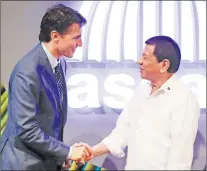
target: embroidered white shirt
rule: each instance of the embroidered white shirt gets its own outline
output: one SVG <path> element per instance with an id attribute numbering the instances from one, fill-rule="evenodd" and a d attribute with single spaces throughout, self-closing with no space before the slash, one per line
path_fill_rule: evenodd
<path id="1" fill-rule="evenodd" d="M 162 85 L 159 90 L 150 95 L 152 87 L 150 83 L 146 83 L 138 87 L 129 103 L 120 115 L 117 121 L 116 126 L 110 135 L 103 139 L 102 143 L 106 145 L 111 153 L 115 156 L 120 157 L 124 156 L 124 148 L 128 145 L 128 154 L 125 169 L 128 170 L 182 170 L 188 169 L 190 171 L 193 157 L 193 147 L 198 127 L 198 122 L 200 114 L 200 110 L 196 98 L 192 93 L 180 79 L 173 75 L 173 76 Z"/>

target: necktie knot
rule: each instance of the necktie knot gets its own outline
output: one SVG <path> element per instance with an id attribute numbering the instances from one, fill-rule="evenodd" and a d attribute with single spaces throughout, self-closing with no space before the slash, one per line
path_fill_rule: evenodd
<path id="1" fill-rule="evenodd" d="M 60 74 L 60 63 L 58 63 L 54 69 L 55 70 L 55 74 L 58 75 Z"/>

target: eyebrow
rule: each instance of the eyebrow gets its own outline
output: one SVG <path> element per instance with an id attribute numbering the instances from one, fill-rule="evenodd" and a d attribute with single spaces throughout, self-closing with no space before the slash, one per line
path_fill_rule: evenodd
<path id="1" fill-rule="evenodd" d="M 80 38 L 81 37 L 81 33 L 80 35 L 78 35 L 75 37 L 73 38 Z"/>

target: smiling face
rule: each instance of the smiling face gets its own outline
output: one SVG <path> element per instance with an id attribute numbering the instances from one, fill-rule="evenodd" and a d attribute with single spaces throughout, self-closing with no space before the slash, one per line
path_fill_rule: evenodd
<path id="1" fill-rule="evenodd" d="M 81 47 L 82 45 L 81 32 L 81 28 L 80 24 L 76 23 L 74 23 L 68 27 L 67 31 L 63 34 L 61 34 L 55 31 L 52 32 L 51 35 L 52 40 L 55 44 L 55 46 L 54 46 L 56 50 L 56 56 L 64 56 L 70 58 L 72 57 L 77 47 Z"/>
<path id="2" fill-rule="evenodd" d="M 66 57 L 67 57 L 71 58 L 73 55 L 77 47 L 81 47 L 82 45 L 81 33 L 81 29 L 80 24 L 75 23 L 70 26 L 69 26 L 68 30 L 69 31 L 62 35 L 61 34 L 58 45 L 58 50 L 60 54 Z"/>
<path id="3" fill-rule="evenodd" d="M 147 44 L 144 49 L 143 52 L 142 56 L 138 61 L 139 66 L 140 64 L 140 71 L 141 77 L 142 79 L 146 79 L 150 81 L 152 81 L 158 78 L 160 74 L 160 70 L 162 69 L 162 62 L 159 63 L 155 55 L 154 56 L 155 45 L 149 45 Z"/>

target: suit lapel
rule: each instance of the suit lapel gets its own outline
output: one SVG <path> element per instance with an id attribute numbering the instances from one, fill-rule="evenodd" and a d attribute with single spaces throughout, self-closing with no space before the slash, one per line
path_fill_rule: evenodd
<path id="1" fill-rule="evenodd" d="M 58 91 L 58 87 L 56 79 L 49 61 L 47 56 L 42 47 L 40 43 L 39 46 L 37 49 L 38 49 L 37 53 L 38 53 L 40 64 L 42 67 L 42 73 L 43 75 L 46 79 L 55 96 L 56 100 L 56 101 L 61 112 L 62 112 L 62 110 L 60 102 L 60 97 Z"/>

